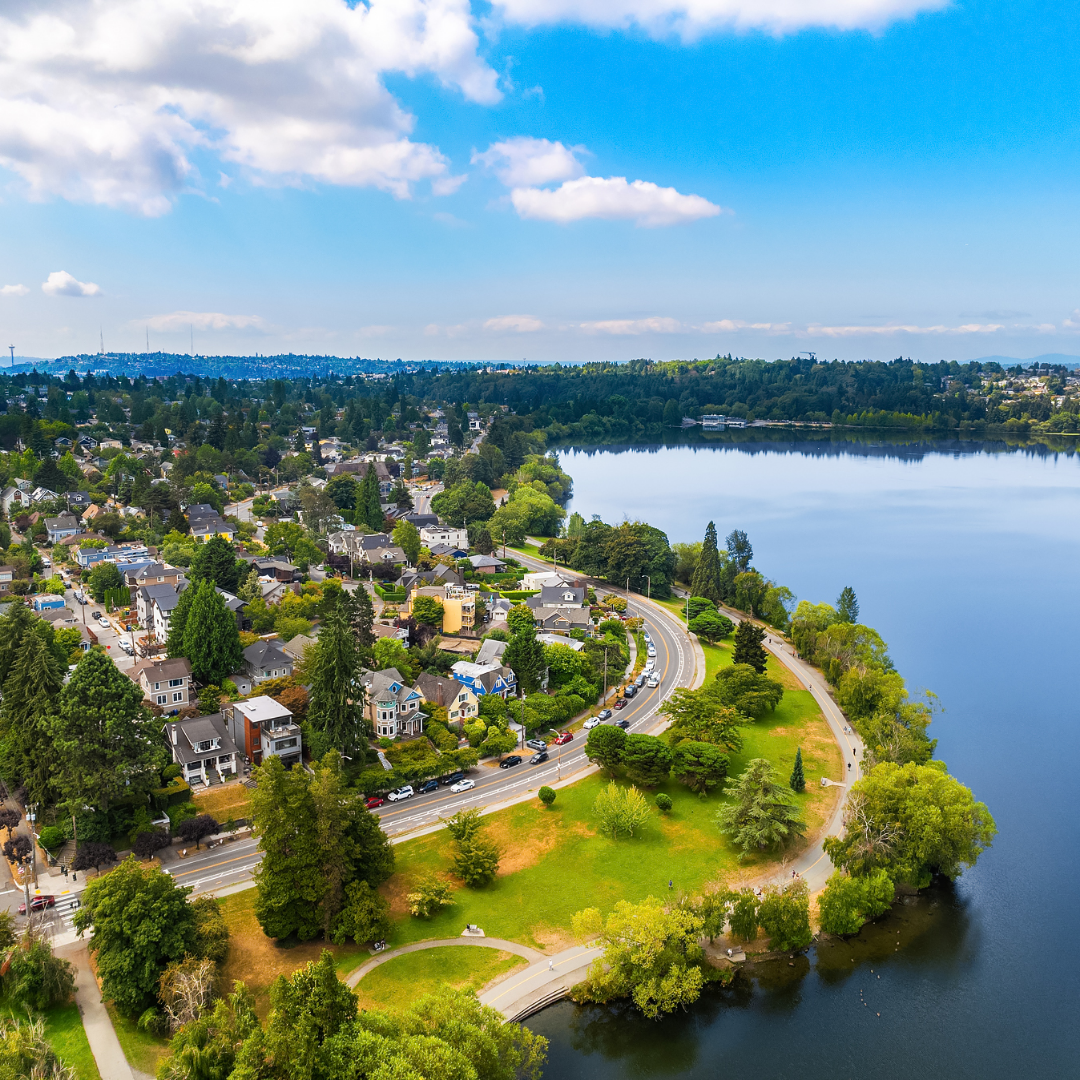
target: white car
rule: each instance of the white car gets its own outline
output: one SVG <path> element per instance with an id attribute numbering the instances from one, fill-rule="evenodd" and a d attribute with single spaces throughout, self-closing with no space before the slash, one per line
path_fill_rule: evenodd
<path id="1" fill-rule="evenodd" d="M 589 718 L 584 722 L 583 727 L 586 730 L 590 730 L 595 727 L 600 725 L 602 722 L 598 716 L 594 716 Z"/>
<path id="2" fill-rule="evenodd" d="M 660 683 L 659 678 L 655 676 L 651 676 L 647 681 L 646 685 L 650 688 L 654 688 L 659 687 Z"/>
<path id="3" fill-rule="evenodd" d="M 414 789 L 410 786 L 406 785 L 387 794 L 387 801 L 394 802 L 404 800 L 410 798 L 414 795 Z"/>
<path id="4" fill-rule="evenodd" d="M 649 659 L 655 659 L 656 655 L 656 649 L 650 646 L 647 654 Z"/>
<path id="5" fill-rule="evenodd" d="M 475 786 L 475 781 L 470 779 L 464 779 L 455 784 L 450 787 L 450 792 L 455 794 L 467 791 L 473 789 Z"/>

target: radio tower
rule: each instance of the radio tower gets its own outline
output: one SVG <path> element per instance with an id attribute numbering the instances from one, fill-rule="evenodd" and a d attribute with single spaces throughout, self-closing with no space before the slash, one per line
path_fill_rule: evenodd
<path id="1" fill-rule="evenodd" d="M 11 355 L 11 365 L 13 368 L 14 362 L 14 345 L 8 345 Z"/>
<path id="2" fill-rule="evenodd" d="M 100 343 L 99 354 L 104 355 L 103 333 L 103 329 L 99 327 Z"/>

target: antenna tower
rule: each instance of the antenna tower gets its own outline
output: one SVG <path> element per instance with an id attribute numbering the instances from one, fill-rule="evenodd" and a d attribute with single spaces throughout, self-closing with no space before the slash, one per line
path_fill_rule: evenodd
<path id="1" fill-rule="evenodd" d="M 13 368 L 14 362 L 14 345 L 9 345 L 8 347 L 10 351 L 11 355 L 11 365 Z"/>

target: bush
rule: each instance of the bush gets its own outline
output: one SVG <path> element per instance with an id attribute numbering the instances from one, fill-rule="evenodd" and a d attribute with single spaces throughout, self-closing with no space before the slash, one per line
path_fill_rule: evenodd
<path id="1" fill-rule="evenodd" d="M 410 912 L 414 917 L 430 918 L 443 907 L 455 904 L 449 884 L 435 877 L 427 877 L 418 882 L 415 889 L 406 896 Z"/>
<path id="2" fill-rule="evenodd" d="M 100 868 L 101 864 L 114 864 L 117 860 L 117 854 L 115 850 L 110 844 L 94 841 L 81 843 L 71 866 L 74 871 Z"/>
<path id="3" fill-rule="evenodd" d="M 449 730 L 445 725 L 429 720 L 426 727 L 426 734 L 439 751 L 444 752 L 457 750 L 459 738 Z"/>
<path id="4" fill-rule="evenodd" d="M 673 806 L 673 802 L 669 795 L 663 792 L 659 792 L 655 797 L 656 806 L 663 812 L 667 812 L 671 810 Z"/>
<path id="5" fill-rule="evenodd" d="M 546 806 L 551 806 L 554 802 L 556 798 L 556 791 L 552 788 L 545 785 L 540 788 L 538 792 L 538 799 Z"/>
<path id="6" fill-rule="evenodd" d="M 45 826 L 41 831 L 39 835 L 39 842 L 42 848 L 51 853 L 62 847 L 65 841 L 63 830 L 55 826 Z"/>
<path id="7" fill-rule="evenodd" d="M 181 776 L 182 770 L 179 764 L 173 763 L 166 766 L 161 772 L 162 784 L 169 785 L 174 780 Z"/>

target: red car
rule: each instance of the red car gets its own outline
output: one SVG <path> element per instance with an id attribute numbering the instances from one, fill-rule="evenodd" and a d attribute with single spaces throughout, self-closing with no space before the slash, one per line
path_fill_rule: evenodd
<path id="1" fill-rule="evenodd" d="M 554 741 L 554 745 L 560 746 L 572 741 L 573 737 L 572 733 L 568 731 L 564 731 L 559 733 L 559 734 Z"/>
<path id="2" fill-rule="evenodd" d="M 366 803 L 367 810 L 374 809 L 384 804 L 384 798 L 375 796 L 367 798 Z"/>
<path id="3" fill-rule="evenodd" d="M 627 703 L 627 699 L 623 698 L 619 698 L 614 704 L 614 709 L 618 710 L 626 707 Z"/>
<path id="4" fill-rule="evenodd" d="M 55 905 L 55 896 L 49 895 L 39 895 L 31 897 L 30 906 L 32 911 L 37 911 L 46 909 Z M 21 916 L 26 914 L 26 903 L 19 904 L 18 912 Z"/>

